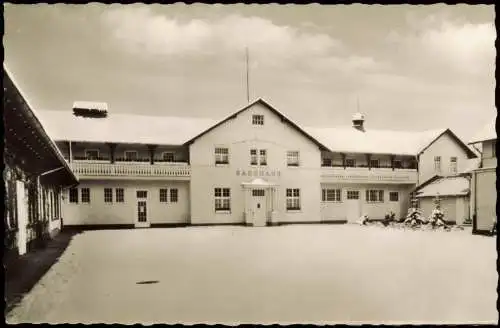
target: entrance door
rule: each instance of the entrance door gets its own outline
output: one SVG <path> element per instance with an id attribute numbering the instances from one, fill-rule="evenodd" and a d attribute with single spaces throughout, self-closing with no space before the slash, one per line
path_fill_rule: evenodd
<path id="1" fill-rule="evenodd" d="M 253 189 L 252 192 L 253 204 L 254 220 L 253 225 L 256 226 L 265 226 L 266 224 L 266 211 L 267 213 L 266 194 L 265 189 Z"/>
<path id="2" fill-rule="evenodd" d="M 361 215 L 360 200 L 360 195 L 359 190 L 348 190 L 347 193 L 346 201 L 347 207 L 347 222 L 352 223 L 357 222 Z"/>
<path id="3" fill-rule="evenodd" d="M 137 190 L 136 194 L 137 196 L 137 213 L 135 226 L 138 227 L 149 227 L 148 217 L 147 204 L 147 191 L 145 190 Z"/>

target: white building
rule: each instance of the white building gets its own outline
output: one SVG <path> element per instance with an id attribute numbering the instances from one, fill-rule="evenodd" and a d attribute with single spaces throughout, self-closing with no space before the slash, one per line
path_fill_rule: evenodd
<path id="1" fill-rule="evenodd" d="M 398 217 L 406 215 L 409 194 L 417 185 L 438 173 L 442 175 L 452 174 L 462 170 L 468 159 L 477 156 L 448 129 L 418 132 L 375 130 L 365 126 L 363 114 L 353 116 L 353 126 L 340 128 L 308 128 L 299 126 L 263 100 L 259 99 L 221 121 L 173 117 L 160 117 L 107 113 L 103 105 L 89 106 L 75 112 L 44 111 L 44 119 L 50 126 L 58 145 L 79 178 L 79 186 L 68 191 L 63 200 L 66 225 L 116 225 L 131 226 L 229 224 L 259 225 L 304 222 L 344 222 L 357 220 L 362 213 L 374 219 L 382 219 L 391 209 Z"/>

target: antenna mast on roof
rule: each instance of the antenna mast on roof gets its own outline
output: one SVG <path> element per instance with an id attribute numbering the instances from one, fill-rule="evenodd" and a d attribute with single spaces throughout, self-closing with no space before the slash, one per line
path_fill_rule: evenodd
<path id="1" fill-rule="evenodd" d="M 250 103 L 249 98 L 249 56 L 248 47 L 245 48 L 246 56 L 246 86 L 247 102 Z"/>

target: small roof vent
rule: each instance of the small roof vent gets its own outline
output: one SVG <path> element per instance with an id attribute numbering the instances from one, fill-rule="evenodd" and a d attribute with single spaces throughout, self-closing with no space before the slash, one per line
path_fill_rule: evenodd
<path id="1" fill-rule="evenodd" d="M 108 107 L 107 103 L 101 102 L 75 101 L 73 105 L 73 115 L 82 117 L 93 118 L 103 118 L 107 117 L 108 113 Z"/>
<path id="2" fill-rule="evenodd" d="M 353 114 L 352 119 L 353 127 L 359 130 L 364 131 L 364 123 L 365 119 L 363 114 L 358 112 L 358 113 Z"/>

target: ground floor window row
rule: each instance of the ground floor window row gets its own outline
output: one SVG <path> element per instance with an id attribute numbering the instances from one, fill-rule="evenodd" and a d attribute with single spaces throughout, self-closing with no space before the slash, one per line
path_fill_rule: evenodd
<path id="1" fill-rule="evenodd" d="M 338 189 L 322 188 L 322 202 L 342 202 L 343 198 L 343 194 L 342 189 Z M 369 189 L 365 191 L 365 201 L 368 203 L 384 203 L 384 196 L 385 190 Z M 356 190 L 347 190 L 345 194 L 346 199 L 351 200 L 356 200 L 360 198 L 360 192 Z M 394 202 L 399 202 L 399 192 L 395 191 L 389 191 L 389 201 Z"/>
<path id="2" fill-rule="evenodd" d="M 90 188 L 85 187 L 81 188 L 71 188 L 69 191 L 69 203 L 78 203 L 80 198 L 81 203 L 91 203 L 91 192 Z M 125 197 L 124 188 L 114 188 L 114 194 L 113 192 L 113 188 L 103 188 L 103 198 L 105 203 L 125 203 Z M 162 203 L 178 203 L 178 188 L 160 188 L 158 191 L 159 202 Z M 143 198 L 147 198 L 147 190 L 138 190 L 136 193 L 136 197 L 139 199 Z M 170 194 L 170 198 L 168 197 Z"/>
<path id="3" fill-rule="evenodd" d="M 231 210 L 231 192 L 230 188 L 214 188 L 214 207 L 216 212 L 226 212 Z M 296 188 L 286 188 L 286 209 L 291 211 L 292 210 L 301 210 L 300 189 Z M 265 197 L 265 189 L 255 189 L 251 191 L 253 197 Z"/>

